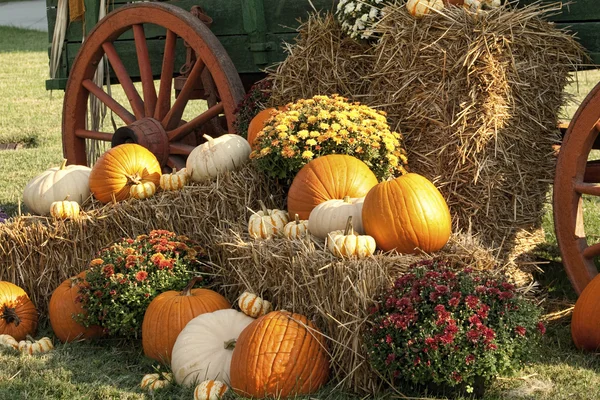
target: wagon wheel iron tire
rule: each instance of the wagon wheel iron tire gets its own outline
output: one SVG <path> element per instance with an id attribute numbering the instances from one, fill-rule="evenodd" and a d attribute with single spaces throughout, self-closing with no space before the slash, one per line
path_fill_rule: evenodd
<path id="1" fill-rule="evenodd" d="M 162 166 L 181 168 L 185 166 L 185 159 L 195 147 L 187 143 L 187 136 L 225 119 L 228 132 L 233 132 L 234 110 L 245 94 L 238 74 L 229 56 L 215 35 L 199 20 L 190 13 L 178 7 L 162 3 L 137 3 L 122 7 L 110 13 L 94 27 L 80 49 L 73 63 L 65 91 L 62 126 L 63 152 L 69 164 L 87 165 L 85 139 L 93 139 L 110 142 L 114 145 L 124 142 L 136 142 L 146 147 L 155 154 Z M 90 94 L 94 95 L 125 123 L 114 133 L 86 130 L 86 109 Z M 175 100 L 171 105 L 177 38 L 187 42 L 196 53 L 197 60 L 190 72 L 190 77 Z M 188 122 L 182 118 L 196 80 L 205 79 L 208 74 L 218 93 L 216 100 L 209 102 L 209 108 Z M 131 111 L 125 107 L 94 83 L 93 78 L 97 66 L 105 54 L 127 97 Z M 138 92 L 113 43 L 127 30 L 132 30 L 139 67 L 142 93 Z M 157 25 L 166 29 L 166 34 L 158 92 L 156 88 L 154 76 L 160 71 L 152 71 L 143 24 Z"/>
<path id="2" fill-rule="evenodd" d="M 580 294 L 588 283 L 599 273 L 593 260 L 600 255 L 600 243 L 588 245 L 584 224 L 583 195 L 600 196 L 600 162 L 587 160 L 600 131 L 600 82 L 586 97 L 573 117 L 561 146 L 557 162 L 553 193 L 553 208 L 555 231 L 564 267 L 575 291 Z"/>

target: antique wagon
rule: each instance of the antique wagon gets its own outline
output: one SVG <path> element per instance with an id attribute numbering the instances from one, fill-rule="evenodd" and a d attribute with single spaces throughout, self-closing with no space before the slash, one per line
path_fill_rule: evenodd
<path id="1" fill-rule="evenodd" d="M 215 136 L 232 129 L 233 114 L 247 87 L 262 77 L 261 70 L 284 58 L 281 41 L 292 42 L 299 19 L 314 9 L 332 9 L 336 2 L 332 0 L 174 0 L 166 2 L 135 2 L 116 0 L 109 3 L 107 11 L 113 11 L 98 22 L 100 0 L 84 0 L 85 12 L 82 20 L 69 24 L 62 47 L 62 55 L 56 77 L 47 81 L 47 89 L 65 89 L 63 116 L 63 152 L 69 163 L 87 164 L 85 139 L 94 139 L 113 143 L 137 142 L 150 149 L 165 167 L 181 167 L 185 165 L 185 157 L 200 141 L 204 132 Z M 554 217 L 557 236 L 565 267 L 575 290 L 579 293 L 598 272 L 594 260 L 600 256 L 600 243 L 589 245 L 586 239 L 582 195 L 600 196 L 600 160 L 591 160 L 592 149 L 600 149 L 600 84 L 584 100 L 567 129 L 558 159 L 554 189 Z M 560 26 L 568 26 L 587 50 L 592 64 L 600 64 L 600 3 L 596 0 L 578 0 L 550 18 Z M 104 132 L 86 127 L 86 108 L 92 93 L 124 122 L 115 132 Z M 111 66 L 111 81 L 120 84 L 128 99 L 129 105 L 122 105 L 94 81 L 95 70 L 105 55 Z M 206 110 L 188 121 L 182 119 L 187 105 L 196 98 L 207 102 Z M 58 0 L 47 0 L 49 33 L 54 31 Z M 134 82 L 141 82 L 141 93 L 134 87 Z M 177 98 L 171 103 L 172 90 L 176 90 Z M 531 4 L 534 0 L 521 0 L 520 4 Z M 546 4 L 556 0 L 544 0 Z"/>

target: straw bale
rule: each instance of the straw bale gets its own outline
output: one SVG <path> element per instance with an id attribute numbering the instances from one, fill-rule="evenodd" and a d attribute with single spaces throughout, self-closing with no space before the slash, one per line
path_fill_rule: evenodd
<path id="1" fill-rule="evenodd" d="M 555 163 L 552 146 L 560 141 L 557 123 L 559 110 L 565 101 L 563 89 L 569 81 L 569 73 L 582 59 L 582 49 L 573 37 L 543 19 L 553 9 L 537 5 L 518 9 L 502 8 L 482 14 L 473 14 L 455 6 L 421 19 L 413 19 L 400 3 L 384 9 L 385 18 L 375 28 L 381 40 L 370 48 L 363 44 L 349 45 L 331 16 L 313 16 L 299 28 L 300 37 L 294 45 L 288 46 L 289 56 L 272 75 L 273 81 L 272 104 L 334 92 L 387 111 L 391 127 L 404 134 L 410 169 L 434 181 L 448 202 L 453 218 L 454 229 L 477 236 L 486 247 L 496 250 L 504 261 L 512 262 L 518 259 L 520 247 L 531 247 L 544 238 L 534 234 L 540 227 L 547 194 L 553 178 Z M 348 72 L 348 60 L 356 61 L 356 69 Z M 520 244 L 521 237 L 526 237 L 526 244 Z M 321 59 L 317 54 L 329 55 Z"/>
<path id="2" fill-rule="evenodd" d="M 241 230 L 231 230 L 223 234 L 218 263 L 223 270 L 218 274 L 223 281 L 222 286 L 229 299 L 234 299 L 247 290 L 263 296 L 272 302 L 276 309 L 284 309 L 303 314 L 314 322 L 329 340 L 329 350 L 332 361 L 332 375 L 340 386 L 355 392 L 372 393 L 378 391 L 380 383 L 365 357 L 367 353 L 362 336 L 367 325 L 368 309 L 385 289 L 414 262 L 433 256 L 443 256 L 450 260 L 453 265 L 494 271 L 499 274 L 501 270 L 496 267 L 496 260 L 491 252 L 481 247 L 473 237 L 461 234 L 453 236 L 445 248 L 433 255 L 418 255 L 380 254 L 364 259 L 337 259 L 324 249 L 323 243 L 306 239 L 291 241 L 280 238 L 263 241 L 250 240 L 246 233 L 240 234 Z"/>
<path id="3" fill-rule="evenodd" d="M 97 202 L 84 205 L 85 216 L 75 221 L 62 221 L 44 217 L 24 216 L 15 218 L 4 224 L 0 224 L 0 280 L 12 282 L 24 288 L 40 311 L 45 312 L 52 291 L 65 279 L 78 273 L 87 267 L 88 263 L 99 250 L 122 237 L 129 237 L 148 232 L 153 229 L 165 229 L 186 235 L 199 243 L 212 253 L 215 232 L 226 230 L 240 221 L 247 221 L 252 209 L 259 210 L 258 199 L 264 200 L 269 207 L 282 207 L 285 195 L 278 187 L 264 180 L 261 173 L 249 165 L 240 170 L 220 176 L 216 181 L 190 185 L 178 192 L 159 192 L 151 198 L 142 201 L 134 200 L 103 206 Z"/>

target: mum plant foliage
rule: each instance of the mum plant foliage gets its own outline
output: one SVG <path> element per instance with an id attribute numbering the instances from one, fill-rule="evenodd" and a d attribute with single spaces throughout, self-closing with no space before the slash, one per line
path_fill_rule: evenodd
<path id="1" fill-rule="evenodd" d="M 470 269 L 457 270 L 450 267 L 445 260 L 435 259 L 413 264 L 409 272 L 399 278 L 370 312 L 371 329 L 365 335 L 371 366 L 393 382 L 403 381 L 419 385 L 433 383 L 442 386 L 466 385 L 468 390 L 483 379 L 486 383 L 499 375 L 509 374 L 520 368 L 522 362 L 527 361 L 545 328 L 540 321 L 541 310 L 533 302 L 520 296 L 513 285 L 483 272 L 477 272 Z"/>
<path id="2" fill-rule="evenodd" d="M 264 79 L 254 84 L 249 90 L 234 111 L 235 119 L 233 123 L 236 133 L 247 139 L 249 122 L 261 111 L 266 108 L 267 103 L 270 97 L 270 93 L 272 85 L 272 80 Z"/>
<path id="3" fill-rule="evenodd" d="M 135 239 L 125 238 L 101 250 L 91 262 L 86 277 L 86 282 L 75 301 L 81 301 L 87 315 L 78 315 L 78 320 L 86 326 L 101 325 L 107 334 L 125 337 L 136 337 L 140 335 L 144 314 L 152 299 L 162 292 L 170 290 L 182 290 L 193 276 L 203 273 L 202 259 L 206 256 L 204 250 L 185 236 L 179 236 L 172 232 L 164 230 L 153 230 L 149 234 L 137 236 Z"/>
<path id="4" fill-rule="evenodd" d="M 268 121 L 262 131 L 257 134 L 256 148 L 249 157 L 256 160 L 257 166 L 267 175 L 273 178 L 290 179 L 309 161 L 320 156 L 331 154 L 345 154 L 353 156 L 365 162 L 380 180 L 405 173 L 405 166 L 407 162 L 406 152 L 403 146 L 403 137 L 400 133 L 391 131 L 387 121 L 385 112 L 363 105 L 358 102 L 349 102 L 346 98 L 334 94 L 330 96 L 318 95 L 310 99 L 303 99 L 287 104 L 287 110 L 278 113 Z"/>

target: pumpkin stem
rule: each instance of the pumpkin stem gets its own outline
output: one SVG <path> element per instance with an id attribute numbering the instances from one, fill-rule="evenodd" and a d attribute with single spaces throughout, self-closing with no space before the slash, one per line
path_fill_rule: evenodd
<path id="1" fill-rule="evenodd" d="M 203 138 L 206 139 L 209 145 L 209 147 L 212 147 L 213 145 L 214 138 L 206 134 L 203 134 Z"/>
<path id="2" fill-rule="evenodd" d="M 353 227 L 352 224 L 352 216 L 349 216 L 347 222 L 344 232 L 344 236 L 353 235 L 354 233 Z"/>
<path id="3" fill-rule="evenodd" d="M 126 175 L 126 176 L 128 180 L 128 184 L 133 185 L 137 185 L 142 183 L 141 177 L 140 177 L 138 173 L 134 174 L 136 175 Z"/>
<path id="4" fill-rule="evenodd" d="M 172 174 L 176 174 L 177 173 L 177 169 L 175 166 L 172 171 Z"/>
<path id="5" fill-rule="evenodd" d="M 294 217 L 295 219 L 295 223 L 296 225 L 300 225 L 299 215 L 296 213 Z"/>
<path id="6" fill-rule="evenodd" d="M 195 276 L 195 277 L 191 279 L 187 286 L 183 289 L 180 295 L 183 296 L 190 296 L 192 295 L 191 291 L 194 285 L 199 281 L 203 279 L 203 277 L 201 276 Z"/>
<path id="7" fill-rule="evenodd" d="M 350 196 L 344 196 L 343 201 L 345 203 L 351 203 L 350 198 Z"/>
<path id="8" fill-rule="evenodd" d="M 67 159 L 63 159 L 63 160 L 59 168 L 59 170 L 64 170 L 66 166 L 67 162 Z"/>
<path id="9" fill-rule="evenodd" d="M 231 350 L 233 350 L 236 344 L 237 340 L 238 339 L 231 339 L 225 342 L 224 343 L 224 349 Z"/>
<path id="10" fill-rule="evenodd" d="M 258 200 L 259 202 L 259 204 L 265 216 L 269 215 L 268 210 L 266 206 L 262 200 Z"/>
<path id="11" fill-rule="evenodd" d="M 18 327 L 21 322 L 21 320 L 17 314 L 15 308 L 5 307 L 3 313 L 0 317 L 1 319 L 5 319 L 5 320 L 7 324 L 14 323 L 15 327 Z"/>
<path id="12" fill-rule="evenodd" d="M 26 336 L 26 340 L 31 342 L 33 343 L 31 344 L 36 343 L 36 341 L 31 335 L 27 334 Z"/>

